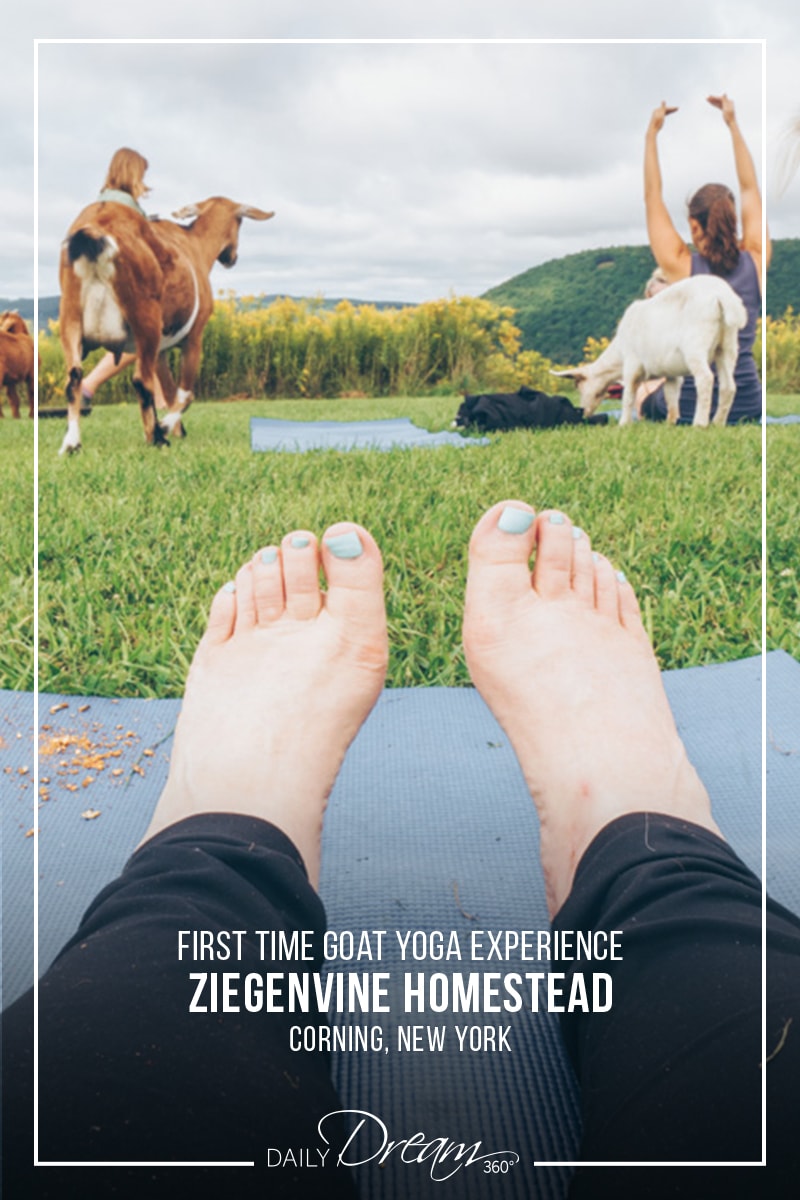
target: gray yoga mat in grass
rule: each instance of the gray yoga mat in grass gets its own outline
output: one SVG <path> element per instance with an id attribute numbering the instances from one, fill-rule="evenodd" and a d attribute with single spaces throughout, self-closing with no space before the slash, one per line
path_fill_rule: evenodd
<path id="1" fill-rule="evenodd" d="M 447 431 L 432 433 L 415 425 L 407 418 L 353 421 L 296 421 L 253 417 L 250 422 L 251 450 L 258 452 L 301 452 L 320 449 L 334 449 L 344 451 L 356 449 L 373 449 L 386 450 L 398 447 L 434 447 L 442 445 L 468 446 L 488 443 L 489 439 L 465 437 L 460 434 Z"/>
<path id="2" fill-rule="evenodd" d="M 352 965 L 390 972 L 395 985 L 410 964 L 401 962 L 395 931 L 456 932 L 464 941 L 473 930 L 547 929 L 547 917 L 538 854 L 538 825 L 516 761 L 502 732 L 473 689 L 387 689 L 350 750 L 332 795 L 326 819 L 321 890 L 333 931 L 387 930 L 382 961 Z M 509 1024 L 512 1052 L 460 1052 L 453 1028 L 460 1018 L 445 1014 L 444 1050 L 386 1055 L 360 1051 L 336 1054 L 333 1071 L 345 1107 L 377 1114 L 395 1139 L 416 1132 L 518 1152 L 522 1158 L 500 1181 L 465 1168 L 447 1185 L 391 1157 L 382 1169 L 372 1162 L 361 1168 L 361 1194 L 383 1200 L 432 1200 L 445 1190 L 466 1200 L 503 1196 L 560 1200 L 565 1194 L 569 1168 L 533 1168 L 534 1161 L 574 1161 L 580 1136 L 577 1095 L 554 1015 L 528 1013 L 468 1018 L 463 1023 Z M 85 788 L 82 776 L 57 778 L 48 764 L 68 760 L 49 753 L 41 761 L 50 795 L 35 814 L 39 831 L 40 965 L 43 969 L 71 933 L 97 890 L 117 874 L 143 834 L 163 783 L 179 702 L 45 696 L 40 699 L 46 751 L 58 736 L 81 736 L 101 754 L 119 751 Z M 761 870 L 761 658 L 666 673 L 663 677 L 681 734 L 710 792 L 720 827 L 750 867 Z M 776 899 L 799 909 L 797 797 L 800 787 L 800 665 L 779 651 L 765 658 L 768 685 L 769 885 Z M 28 776 L 16 774 L 4 807 L 4 977 L 6 1003 L 31 982 L 32 858 L 33 793 Z M 32 753 L 31 698 L 5 692 L 2 764 L 17 770 Z M 441 1018 L 398 1012 L 335 1020 L 380 1023 L 391 1039 L 399 1023 L 435 1026 Z M 450 973 L 495 966 L 447 960 L 419 962 L 420 971 Z"/>

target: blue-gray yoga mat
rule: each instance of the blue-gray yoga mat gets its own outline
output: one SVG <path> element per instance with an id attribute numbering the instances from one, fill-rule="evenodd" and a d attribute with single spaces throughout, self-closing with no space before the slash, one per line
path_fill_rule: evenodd
<path id="1" fill-rule="evenodd" d="M 385 691 L 349 753 L 331 798 L 325 828 L 321 889 L 333 931 L 388 930 L 383 960 L 352 965 L 388 971 L 395 982 L 407 970 L 452 972 L 480 969 L 469 961 L 402 963 L 394 931 L 450 931 L 546 929 L 548 924 L 538 854 L 539 828 L 511 747 L 476 693 L 470 689 L 400 689 Z M 4 800 L 4 1000 L 8 1002 L 32 981 L 31 934 L 33 825 L 39 828 L 40 967 L 44 970 L 100 887 L 116 875 L 143 834 L 164 781 L 179 702 L 46 696 L 41 701 L 45 756 L 40 760 L 49 796 L 34 814 L 32 782 L 19 768 L 32 765 L 32 698 L 3 692 L 0 764 L 10 785 Z M 380 1200 L 433 1200 L 438 1196 L 562 1200 L 570 1173 L 568 1168 L 533 1168 L 533 1161 L 575 1161 L 579 1136 L 578 1097 L 553 1014 L 464 1017 L 463 1023 L 510 1024 L 512 1052 L 460 1052 L 452 1027 L 447 1030 L 443 1050 L 385 1055 L 359 1051 L 335 1055 L 334 1072 L 344 1106 L 378 1114 L 395 1139 L 422 1130 L 430 1137 L 483 1142 L 484 1149 L 513 1149 L 522 1159 L 500 1182 L 470 1167 L 446 1184 L 434 1182 L 424 1170 L 390 1159 L 383 1169 L 369 1163 L 361 1171 L 362 1196 Z M 664 674 L 664 682 L 689 754 L 709 788 L 719 826 L 747 863 L 761 873 L 761 658 Z M 777 900 L 800 909 L 800 882 L 795 868 L 800 842 L 796 803 L 800 788 L 800 664 L 779 651 L 765 657 L 768 703 L 768 883 Z M 71 749 L 53 738 L 83 736 L 89 749 L 107 756 L 105 770 L 58 776 L 58 763 L 71 761 Z M 435 1025 L 439 1018 L 395 1013 L 373 1018 L 391 1038 L 397 1024 Z M 462 1021 L 451 1014 L 441 1019 L 449 1027 Z"/>
<path id="2" fill-rule="evenodd" d="M 258 452 L 276 451 L 299 452 L 321 449 L 334 449 L 344 451 L 366 448 L 384 450 L 401 447 L 453 445 L 461 447 L 488 443 L 489 439 L 466 437 L 458 433 L 446 432 L 432 433 L 415 425 L 407 418 L 354 421 L 295 421 L 266 418 L 250 418 L 251 450 Z"/>

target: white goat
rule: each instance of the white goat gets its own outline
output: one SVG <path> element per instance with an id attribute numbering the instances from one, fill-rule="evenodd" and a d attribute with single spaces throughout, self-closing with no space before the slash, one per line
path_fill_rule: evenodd
<path id="1" fill-rule="evenodd" d="M 649 299 L 634 301 L 623 314 L 613 340 L 596 361 L 574 369 L 551 373 L 576 380 L 585 416 L 594 412 L 610 382 L 622 378 L 623 387 L 621 426 L 632 421 L 636 386 L 643 380 L 665 376 L 664 391 L 669 423 L 677 422 L 679 414 L 679 396 L 684 374 L 693 374 L 698 394 L 693 424 L 706 427 L 709 423 L 714 379 L 710 364 L 715 364 L 720 390 L 714 424 L 725 425 L 735 396 L 734 370 L 738 355 L 738 334 L 748 320 L 744 304 L 727 282 L 713 275 L 696 275 L 673 284 Z"/>

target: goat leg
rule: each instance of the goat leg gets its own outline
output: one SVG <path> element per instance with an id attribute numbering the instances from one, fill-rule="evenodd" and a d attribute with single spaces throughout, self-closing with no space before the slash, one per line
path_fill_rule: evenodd
<path id="1" fill-rule="evenodd" d="M 697 398 L 693 425 L 697 427 L 705 427 L 709 426 L 714 380 L 713 373 L 707 362 L 689 364 L 695 380 Z"/>
<path id="2" fill-rule="evenodd" d="M 83 376 L 82 368 L 78 366 L 72 366 L 69 371 L 66 388 L 68 428 L 59 451 L 59 455 L 77 453 L 81 448 L 79 417 L 81 402 L 81 383 Z"/>
<path id="3" fill-rule="evenodd" d="M 133 384 L 139 398 L 141 415 L 145 431 L 145 437 L 147 445 L 170 445 L 156 417 L 154 394 L 153 390 L 148 388 L 140 378 L 134 377 Z"/>
<path id="4" fill-rule="evenodd" d="M 170 404 L 170 411 L 162 423 L 163 428 L 168 432 L 180 437 L 186 437 L 186 432 L 181 419 L 192 402 L 195 383 L 199 370 L 202 344 L 200 335 L 193 330 L 182 345 L 179 384 L 174 400 L 174 404 Z"/>
<path id="5" fill-rule="evenodd" d="M 620 427 L 632 423 L 635 406 L 635 398 L 636 388 L 639 378 L 639 371 L 630 372 L 623 372 L 622 384 L 623 382 L 622 410 L 619 422 Z"/>
<path id="6" fill-rule="evenodd" d="M 79 281 L 69 262 L 67 251 L 63 248 L 60 269 L 60 279 L 62 292 L 59 314 L 59 331 L 67 373 L 66 393 L 67 405 L 67 429 L 59 451 L 60 455 L 76 453 L 81 447 L 80 427 L 81 393 L 81 383 L 83 378 L 82 361 L 84 353 Z"/>
<path id="7" fill-rule="evenodd" d="M 713 423 L 722 426 L 726 425 L 734 400 L 736 392 L 736 385 L 733 368 L 735 361 L 735 351 L 738 347 L 738 336 L 732 353 L 721 353 L 715 360 L 719 385 L 718 392 L 718 404 Z"/>
<path id="8" fill-rule="evenodd" d="M 19 419 L 20 415 L 20 411 L 19 398 L 16 389 L 16 382 L 10 378 L 7 384 L 7 393 L 9 400 L 13 418 Z"/>
<path id="9" fill-rule="evenodd" d="M 134 329 L 137 359 L 134 371 L 133 384 L 139 399 L 140 411 L 145 433 L 146 443 L 150 445 L 159 445 L 168 444 L 157 418 L 155 400 L 155 394 L 158 381 L 157 371 L 160 339 L 160 311 L 157 304 L 151 302 L 143 306 L 138 327 Z"/>
<path id="10" fill-rule="evenodd" d="M 724 388 L 720 380 L 718 404 L 712 423 L 718 426 L 726 426 L 729 414 L 732 407 L 736 391 L 735 384 L 731 387 Z"/>

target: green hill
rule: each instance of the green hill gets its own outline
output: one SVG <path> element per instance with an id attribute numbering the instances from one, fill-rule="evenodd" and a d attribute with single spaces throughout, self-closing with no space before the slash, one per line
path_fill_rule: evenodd
<path id="1" fill-rule="evenodd" d="M 489 290 L 485 296 L 498 303 L 512 306 L 516 312 L 516 323 L 522 331 L 524 349 L 534 349 L 556 362 L 575 363 L 581 360 L 584 345 L 589 335 L 597 338 L 611 336 L 624 310 L 631 301 L 642 295 L 644 285 L 655 265 L 649 248 L 627 246 L 584 251 L 545 263 L 530 269 Z M 800 238 L 776 240 L 769 275 L 767 312 L 774 317 L 782 316 L 788 306 L 800 311 Z M 46 327 L 47 319 L 58 315 L 58 297 L 42 297 L 39 306 L 39 327 Z M 0 299 L 0 309 L 17 308 L 29 321 L 33 315 L 33 301 L 23 299 L 9 301 Z M 333 306 L 339 301 L 332 297 L 322 302 L 326 307 Z M 373 302 L 378 307 L 402 306 L 387 302 Z M 260 297 L 258 304 L 269 303 L 275 296 Z"/>
<path id="2" fill-rule="evenodd" d="M 800 311 L 800 238 L 775 240 L 773 250 L 773 255 L 769 269 L 767 287 L 767 314 L 772 317 L 781 317 L 789 306 L 796 312 Z"/>
<path id="3" fill-rule="evenodd" d="M 524 348 L 536 350 L 552 360 L 565 363 L 579 363 L 587 337 L 610 337 L 628 303 L 642 295 L 644 286 L 655 265 L 650 248 L 627 246 L 579 252 L 535 267 L 489 290 L 484 296 L 497 303 L 512 306 L 516 312 L 515 322 L 522 331 Z M 800 309 L 800 239 L 776 240 L 769 277 L 767 310 L 770 316 L 781 316 L 789 305 Z"/>

